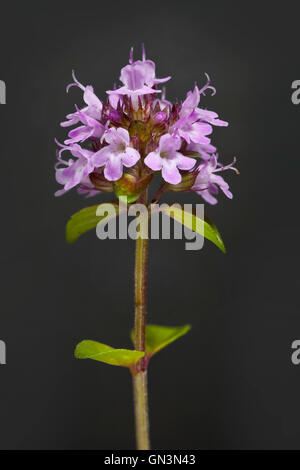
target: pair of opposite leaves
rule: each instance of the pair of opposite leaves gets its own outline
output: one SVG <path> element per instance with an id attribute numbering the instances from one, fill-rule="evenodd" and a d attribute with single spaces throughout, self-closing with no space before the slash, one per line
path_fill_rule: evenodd
<path id="1" fill-rule="evenodd" d="M 79 359 L 91 359 L 113 365 L 128 367 L 134 366 L 145 354 L 144 352 L 140 351 L 124 349 L 117 349 L 99 342 L 90 340 L 83 340 L 76 346 L 75 353 L 75 357 Z M 146 326 L 146 355 L 150 357 L 160 350 L 187 333 L 191 329 L 190 325 L 187 325 L 179 327 L 169 327 L 150 324 Z M 131 335 L 132 340 L 134 340 L 134 330 L 132 330 Z"/>
<path id="2" fill-rule="evenodd" d="M 140 351 L 124 349 L 117 349 L 99 342 L 91 340 L 83 340 L 76 346 L 75 353 L 75 357 L 79 359 L 91 359 L 113 365 L 128 367 L 134 366 L 145 354 L 144 352 Z M 226 252 L 224 244 L 216 227 L 209 219 L 205 218 L 200 222 L 201 234 L 199 230 L 198 218 L 194 214 L 186 216 L 184 210 L 177 207 L 168 207 L 163 209 L 163 213 L 203 236 L 212 242 L 224 253 Z M 161 349 L 165 347 L 189 331 L 191 326 L 187 325 L 180 327 L 170 327 L 155 325 L 146 325 L 146 356 L 150 357 Z M 107 224 L 107 216 L 97 216 L 97 209 L 100 205 L 94 205 L 83 209 L 74 214 L 69 220 L 66 227 L 66 236 L 67 242 L 72 243 L 78 239 L 82 234 L 96 227 L 102 221 Z M 118 216 L 119 205 L 115 201 L 113 205 Z M 131 333 L 132 341 L 134 338 L 134 329 Z"/>

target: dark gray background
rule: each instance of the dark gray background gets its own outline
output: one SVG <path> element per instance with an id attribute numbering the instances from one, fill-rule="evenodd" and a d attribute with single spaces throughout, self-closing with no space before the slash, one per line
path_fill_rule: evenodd
<path id="1" fill-rule="evenodd" d="M 299 298 L 299 225 L 298 192 L 300 107 L 291 103 L 291 82 L 299 78 L 299 5 L 294 2 L 216 2 L 198 1 L 149 3 L 140 1 L 99 2 L 46 2 L 6 3 L 1 6 L 1 61 L 0 78 L 7 83 L 7 104 L 0 107 L 1 131 L 1 213 L 2 225 L 0 338 L 7 342 L 7 365 L 0 367 L 0 445 L 2 449 L 134 449 L 131 378 L 126 369 L 73 359 L 74 346 L 83 338 L 95 339 L 117 347 L 131 347 L 128 333 L 133 323 L 133 241 L 99 241 L 92 231 L 70 247 L 65 244 L 64 225 L 70 215 L 95 200 L 86 201 L 74 191 L 57 200 L 52 195 L 58 187 L 54 180 L 55 136 L 62 140 L 65 133 L 58 124 L 73 107 L 73 103 L 81 104 L 81 93 L 74 88 L 67 96 L 64 88 L 70 81 L 73 67 L 82 83 L 93 84 L 101 99 L 118 78 L 120 68 L 127 63 L 129 48 L 134 45 L 138 57 L 141 42 L 145 42 L 149 57 L 157 61 L 157 76 L 172 74 L 172 80 L 168 85 L 168 97 L 182 99 L 195 82 L 204 83 L 204 72 L 208 72 L 217 90 L 216 96 L 203 98 L 202 105 L 218 112 L 231 126 L 215 130 L 214 139 L 225 164 L 237 156 L 241 175 L 227 174 L 234 196 L 233 202 L 221 195 L 217 207 L 206 206 L 206 214 L 215 221 L 224 239 L 228 252 L 226 256 L 208 241 L 200 252 L 184 251 L 184 241 L 154 241 L 150 243 L 148 301 L 150 322 L 170 325 L 193 324 L 192 332 L 154 357 L 149 370 L 152 448 L 223 449 L 299 448 L 300 393 L 300 368 L 291 364 L 291 342 L 300 338 Z M 189 194 L 177 197 L 184 202 L 201 202 L 196 195 Z"/>

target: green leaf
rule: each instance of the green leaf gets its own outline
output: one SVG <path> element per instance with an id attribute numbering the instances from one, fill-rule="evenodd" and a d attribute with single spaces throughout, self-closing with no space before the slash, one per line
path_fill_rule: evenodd
<path id="1" fill-rule="evenodd" d="M 129 367 L 137 363 L 140 358 L 144 356 L 144 352 L 140 351 L 131 350 L 123 349 L 116 349 L 112 347 L 95 341 L 89 340 L 83 340 L 76 346 L 75 353 L 75 357 L 78 359 L 91 359 L 112 365 L 120 366 Z"/>
<path id="2" fill-rule="evenodd" d="M 180 337 L 184 335 L 190 330 L 191 326 L 187 325 L 179 327 L 175 327 L 163 326 L 148 324 L 150 325 L 146 325 L 146 353 L 151 356 L 160 350 L 176 340 Z M 134 329 L 131 332 L 131 338 L 134 344 Z"/>
<path id="3" fill-rule="evenodd" d="M 179 208 L 174 206 L 162 207 L 162 213 L 167 215 L 177 221 L 181 223 L 190 229 L 202 235 L 206 238 L 212 242 L 224 253 L 226 253 L 226 250 L 224 244 L 217 228 L 213 222 L 211 222 L 206 216 L 202 222 L 201 220 L 200 231 L 197 226 L 197 224 L 200 220 L 195 214 L 191 214 L 186 212 Z M 201 228 L 204 229 L 204 234 L 202 233 Z"/>
<path id="4" fill-rule="evenodd" d="M 102 220 L 107 223 L 109 217 L 105 216 L 97 216 L 96 213 L 97 209 L 101 204 L 91 206 L 87 207 L 73 214 L 67 223 L 66 228 L 66 240 L 68 243 L 72 243 L 76 241 L 82 234 L 96 227 L 98 223 Z M 115 203 L 111 203 L 115 209 L 116 215 L 118 215 L 118 204 L 114 202 Z"/>

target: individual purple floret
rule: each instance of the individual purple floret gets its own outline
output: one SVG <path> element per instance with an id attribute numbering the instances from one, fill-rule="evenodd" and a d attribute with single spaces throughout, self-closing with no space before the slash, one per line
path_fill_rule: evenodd
<path id="1" fill-rule="evenodd" d="M 103 140 L 109 145 L 103 147 L 103 148 L 94 154 L 93 162 L 98 167 L 104 166 L 104 175 L 108 181 L 115 181 L 121 178 L 123 173 L 123 166 L 130 168 L 135 165 L 140 158 L 140 154 L 137 150 L 130 146 L 130 138 L 127 129 L 121 128 L 111 128 L 105 132 Z"/>
<path id="2" fill-rule="evenodd" d="M 154 151 L 148 154 L 145 159 L 144 162 L 148 167 L 155 171 L 161 170 L 163 179 L 167 182 L 173 184 L 181 183 L 182 177 L 179 170 L 190 170 L 195 164 L 197 160 L 185 156 L 181 153 L 177 151 L 181 148 L 181 139 L 175 135 L 165 134 L 160 138 L 158 148 Z"/>
<path id="3" fill-rule="evenodd" d="M 218 202 L 214 196 L 218 194 L 220 188 L 223 192 L 228 198 L 232 199 L 233 196 L 229 189 L 229 185 L 221 176 L 215 173 L 223 171 L 227 169 L 231 169 L 238 173 L 238 170 L 234 166 L 236 159 L 230 165 L 224 166 L 218 163 L 218 159 L 217 155 L 212 155 L 210 159 L 200 164 L 197 170 L 198 171 L 192 190 L 198 193 L 207 202 L 214 205 Z"/>
<path id="4" fill-rule="evenodd" d="M 119 95 L 136 96 L 157 93 L 161 93 L 161 90 L 153 88 L 156 84 L 167 82 L 171 77 L 168 77 L 161 79 L 156 78 L 155 73 L 155 62 L 146 59 L 145 51 L 143 46 L 142 60 L 133 61 L 133 48 L 131 48 L 130 53 L 129 64 L 121 69 L 120 80 L 123 84 L 122 88 L 106 91 L 110 95 Z"/>
<path id="5" fill-rule="evenodd" d="M 61 149 L 58 153 L 58 161 L 56 165 L 56 178 L 57 182 L 63 185 L 64 189 L 57 191 L 56 196 L 61 195 L 81 183 L 94 170 L 95 166 L 93 162 L 94 152 L 87 149 L 84 149 L 77 144 L 72 144 L 74 145 L 67 147 L 63 145 Z M 61 156 L 63 151 L 69 151 L 76 160 L 71 158 L 67 161 L 63 160 Z"/>

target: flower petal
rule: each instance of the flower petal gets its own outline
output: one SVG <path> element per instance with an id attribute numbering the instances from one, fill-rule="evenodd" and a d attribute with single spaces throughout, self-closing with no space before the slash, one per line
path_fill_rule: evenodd
<path id="1" fill-rule="evenodd" d="M 114 156 L 108 160 L 105 167 L 104 171 L 104 175 L 107 180 L 111 181 L 115 181 L 121 178 L 123 173 L 122 163 L 120 158 Z"/>
<path id="2" fill-rule="evenodd" d="M 122 161 L 123 165 L 127 167 L 131 167 L 136 164 L 136 162 L 140 159 L 140 155 L 138 151 L 136 149 L 129 147 L 127 147 L 126 152 L 125 151 L 122 155 Z"/>
<path id="3" fill-rule="evenodd" d="M 166 153 L 173 154 L 181 147 L 181 140 L 179 137 L 169 134 L 164 134 L 160 139 L 159 143 L 159 147 L 160 151 L 162 151 Z"/>
<path id="4" fill-rule="evenodd" d="M 99 111 L 100 114 L 103 106 L 101 101 L 100 100 L 95 94 L 92 86 L 88 85 L 89 86 L 86 86 L 83 97 L 86 104 L 89 106 L 93 107 Z"/>
<path id="5" fill-rule="evenodd" d="M 197 191 L 197 195 L 198 194 L 207 202 L 212 205 L 214 205 L 218 203 L 217 199 L 213 196 L 211 194 L 209 191 L 210 190 L 204 190 L 202 191 Z"/>
<path id="6" fill-rule="evenodd" d="M 84 126 L 80 126 L 70 131 L 68 134 L 69 139 L 64 140 L 65 144 L 70 144 L 86 140 L 90 136 L 92 132 L 91 131 L 88 127 Z"/>
<path id="7" fill-rule="evenodd" d="M 94 165 L 99 167 L 104 165 L 111 156 L 112 154 L 110 149 L 109 146 L 105 146 L 107 147 L 104 147 L 98 151 L 93 155 L 93 159 Z"/>
<path id="8" fill-rule="evenodd" d="M 178 159 L 176 163 L 178 168 L 182 170 L 189 170 L 195 165 L 196 161 L 196 159 L 184 156 L 181 153 L 177 153 Z"/>
<path id="9" fill-rule="evenodd" d="M 163 164 L 162 159 L 160 156 L 159 152 L 152 152 L 148 154 L 144 160 L 144 162 L 148 167 L 154 171 L 162 170 L 161 169 Z"/>
<path id="10" fill-rule="evenodd" d="M 117 132 L 119 140 L 124 141 L 127 147 L 128 146 L 130 141 L 129 132 L 125 129 L 121 127 L 119 127 L 118 129 L 117 127 Z"/>
<path id="11" fill-rule="evenodd" d="M 182 178 L 180 173 L 176 166 L 173 162 L 169 160 L 165 160 L 163 164 L 162 172 L 162 176 L 165 181 L 171 184 L 176 184 L 180 183 Z"/>

